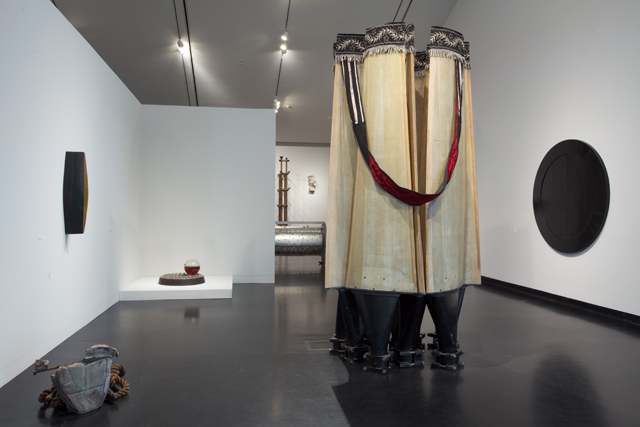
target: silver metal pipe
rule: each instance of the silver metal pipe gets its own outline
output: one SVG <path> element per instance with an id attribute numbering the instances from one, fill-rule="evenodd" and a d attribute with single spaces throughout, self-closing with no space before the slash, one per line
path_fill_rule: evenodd
<path id="1" fill-rule="evenodd" d="M 321 255 L 324 263 L 324 252 L 326 245 L 326 226 L 324 222 L 320 221 L 289 221 L 285 222 L 276 222 L 275 235 L 275 255 Z"/>

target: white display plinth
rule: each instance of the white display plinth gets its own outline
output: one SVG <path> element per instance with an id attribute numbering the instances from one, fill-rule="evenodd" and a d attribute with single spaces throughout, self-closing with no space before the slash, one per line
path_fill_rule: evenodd
<path id="1" fill-rule="evenodd" d="M 233 276 L 205 276 L 205 283 L 196 285 L 184 286 L 168 286 L 158 284 L 159 277 L 141 277 L 122 290 L 120 292 L 120 301 L 159 300 L 202 299 L 228 299 L 232 298 L 232 282 Z"/>

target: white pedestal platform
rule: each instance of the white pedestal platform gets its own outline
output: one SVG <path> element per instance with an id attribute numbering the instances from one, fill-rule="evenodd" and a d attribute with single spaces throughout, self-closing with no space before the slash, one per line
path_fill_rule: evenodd
<path id="1" fill-rule="evenodd" d="M 205 276 L 205 283 L 197 285 L 185 286 L 167 286 L 158 284 L 159 277 L 141 277 L 120 291 L 119 301 L 161 300 L 196 299 L 228 299 L 232 298 L 232 284 L 233 276 Z"/>

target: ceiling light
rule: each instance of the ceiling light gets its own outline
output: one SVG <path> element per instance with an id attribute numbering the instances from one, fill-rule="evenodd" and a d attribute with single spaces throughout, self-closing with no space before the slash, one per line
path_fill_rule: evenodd
<path id="1" fill-rule="evenodd" d="M 283 43 L 280 47 L 281 52 L 282 54 L 286 54 L 287 52 L 287 48 L 286 44 Z"/>
<path id="2" fill-rule="evenodd" d="M 277 113 L 280 107 L 281 103 L 278 99 L 277 96 L 274 100 L 273 104 L 273 108 L 275 112 L 276 113 Z"/>
<path id="3" fill-rule="evenodd" d="M 188 51 L 188 47 L 180 40 L 179 39 L 177 43 L 178 47 L 178 50 L 181 55 L 183 55 Z"/>
<path id="4" fill-rule="evenodd" d="M 284 41 L 287 41 L 288 37 L 288 31 L 285 30 L 282 36 L 281 35 L 281 39 Z"/>

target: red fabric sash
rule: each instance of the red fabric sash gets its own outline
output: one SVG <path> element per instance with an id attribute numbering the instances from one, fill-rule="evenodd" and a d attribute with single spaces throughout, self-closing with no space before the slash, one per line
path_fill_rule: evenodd
<path id="1" fill-rule="evenodd" d="M 434 194 L 424 194 L 399 186 L 377 163 L 374 157 L 369 151 L 364 114 L 359 87 L 359 82 L 355 64 L 345 59 L 342 62 L 343 74 L 350 114 L 357 142 L 361 152 L 367 163 L 371 173 L 376 183 L 392 196 L 403 202 L 413 206 L 420 206 L 435 199 L 442 194 L 451 178 L 457 161 L 459 149 L 459 141 L 461 133 L 462 78 L 461 63 L 456 59 L 456 92 L 455 131 L 447 163 L 446 175 L 438 189 Z"/>

